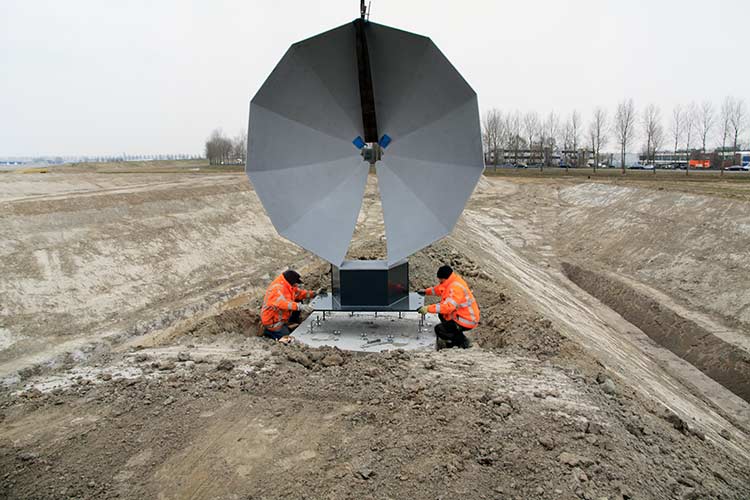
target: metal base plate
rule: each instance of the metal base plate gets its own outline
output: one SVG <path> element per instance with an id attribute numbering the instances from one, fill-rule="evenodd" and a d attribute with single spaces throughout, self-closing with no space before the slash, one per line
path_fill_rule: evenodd
<path id="1" fill-rule="evenodd" d="M 389 306 L 344 306 L 339 304 L 330 293 L 320 295 L 315 297 L 309 304 L 317 311 L 352 311 L 357 312 L 368 311 L 372 312 L 376 311 L 407 312 L 412 312 L 424 305 L 424 297 L 412 291 L 407 298 Z"/>
<path id="2" fill-rule="evenodd" d="M 317 311 L 312 314 L 294 331 L 293 336 L 300 342 L 311 347 L 334 346 L 342 350 L 369 352 L 378 352 L 397 349 L 412 350 L 422 349 L 435 350 L 434 318 L 427 315 L 423 324 L 421 315 L 415 312 L 325 312 L 325 321 L 323 311 Z"/>

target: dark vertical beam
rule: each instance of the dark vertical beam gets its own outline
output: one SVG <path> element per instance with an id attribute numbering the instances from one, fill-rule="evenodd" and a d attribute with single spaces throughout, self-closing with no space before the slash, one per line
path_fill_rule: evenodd
<path id="1" fill-rule="evenodd" d="M 377 143 L 379 139 L 377 126 L 372 79 L 367 42 L 365 31 L 365 21 L 361 19 L 354 20 L 356 35 L 356 48 L 359 84 L 364 136 L 365 143 Z"/>

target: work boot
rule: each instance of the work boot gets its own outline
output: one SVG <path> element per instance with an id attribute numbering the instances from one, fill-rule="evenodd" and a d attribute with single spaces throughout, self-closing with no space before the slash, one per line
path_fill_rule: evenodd
<path id="1" fill-rule="evenodd" d="M 446 341 L 438 337 L 436 339 L 436 350 L 439 351 L 441 350 L 449 347 Z"/>
<path id="2" fill-rule="evenodd" d="M 469 338 L 464 335 L 462 340 L 458 343 L 458 347 L 460 347 L 464 349 L 469 349 L 472 345 L 472 344 Z"/>

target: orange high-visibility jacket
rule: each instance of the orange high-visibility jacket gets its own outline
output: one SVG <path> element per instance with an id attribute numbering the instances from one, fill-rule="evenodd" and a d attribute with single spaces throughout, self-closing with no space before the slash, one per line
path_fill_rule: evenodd
<path id="1" fill-rule="evenodd" d="M 278 331 L 288 321 L 292 311 L 300 310 L 297 301 L 314 297 L 314 292 L 307 290 L 302 290 L 297 287 L 289 284 L 282 274 L 277 277 L 268 287 L 264 298 L 264 302 L 261 311 L 261 321 L 265 328 L 271 331 Z"/>
<path id="2" fill-rule="evenodd" d="M 478 305 L 471 291 L 465 281 L 454 272 L 444 282 L 440 284 L 425 290 L 425 295 L 439 295 L 441 298 L 441 303 L 428 306 L 428 312 L 441 314 L 448 321 L 452 320 L 461 326 L 467 329 L 471 329 L 477 326 L 480 318 L 480 313 Z"/>

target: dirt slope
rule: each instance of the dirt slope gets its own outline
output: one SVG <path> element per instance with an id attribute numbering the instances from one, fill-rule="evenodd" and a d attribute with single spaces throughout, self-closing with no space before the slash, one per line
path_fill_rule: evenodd
<path id="1" fill-rule="evenodd" d="M 14 369 L 49 358 L 51 354 L 77 349 L 92 338 L 127 336 L 167 325 L 179 317 L 187 317 L 250 286 L 259 286 L 265 278 L 300 259 L 300 253 L 277 236 L 244 178 L 238 175 L 75 175 L 49 174 L 34 179 L 28 175 L 5 175 L 0 190 L 0 287 L 0 362 L 10 362 L 0 367 L 0 376 Z"/>

